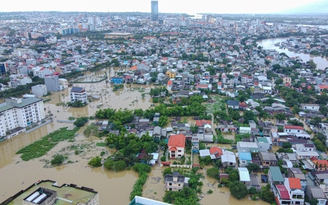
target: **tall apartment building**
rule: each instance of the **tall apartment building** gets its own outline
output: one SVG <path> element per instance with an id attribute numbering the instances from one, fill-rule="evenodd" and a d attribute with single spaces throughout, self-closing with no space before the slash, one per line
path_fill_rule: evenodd
<path id="1" fill-rule="evenodd" d="M 7 135 L 7 138 L 10 138 L 19 132 L 19 131 L 33 123 L 39 122 L 45 118 L 44 106 L 42 99 L 37 98 L 33 97 L 27 98 L 13 98 L 7 99 L 2 103 L 0 105 L 0 136 L 3 137 Z"/>
<path id="2" fill-rule="evenodd" d="M 83 103 L 87 103 L 88 102 L 87 99 L 87 95 L 85 89 L 81 87 L 72 87 L 71 92 L 70 90 L 70 95 L 71 103 L 75 103 L 73 102 L 79 101 Z"/>
<path id="3" fill-rule="evenodd" d="M 59 79 L 58 75 L 46 75 L 44 78 L 44 82 L 47 88 L 47 91 L 54 92 L 56 92 L 60 90 L 60 86 Z"/>
<path id="4" fill-rule="evenodd" d="M 151 3 L 151 19 L 154 21 L 158 20 L 158 0 L 152 0 Z"/>

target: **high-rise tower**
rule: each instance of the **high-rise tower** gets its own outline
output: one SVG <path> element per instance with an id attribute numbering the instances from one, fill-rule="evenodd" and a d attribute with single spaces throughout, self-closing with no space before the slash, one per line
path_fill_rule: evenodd
<path id="1" fill-rule="evenodd" d="M 158 0 L 151 0 L 151 19 L 154 21 L 158 20 Z"/>

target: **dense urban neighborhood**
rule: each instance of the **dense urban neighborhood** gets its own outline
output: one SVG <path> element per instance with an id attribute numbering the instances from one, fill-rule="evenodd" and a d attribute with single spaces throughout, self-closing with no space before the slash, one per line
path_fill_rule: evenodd
<path id="1" fill-rule="evenodd" d="M 47 131 L 26 143 L 19 143 L 19 147 L 13 151 L 20 157 L 9 162 L 18 166 L 39 161 L 37 169 L 60 170 L 76 165 L 73 172 L 78 175 L 81 169 L 96 170 L 107 176 L 103 181 L 112 180 L 109 176 L 121 172 L 136 175 L 132 180 L 133 186 L 123 188 L 129 192 L 121 197 L 130 204 L 175 204 L 179 205 L 212 204 L 230 197 L 237 201 L 230 204 L 258 202 L 262 204 L 297 204 L 324 205 L 328 203 L 328 117 L 328 36 L 327 15 L 311 16 L 183 14 L 158 14 L 136 13 L 23 12 L 0 13 L 0 111 L 0 150 L 19 138 L 27 138 L 28 133 L 47 127 Z M 42 179 L 21 193 L 1 191 L 3 204 L 27 204 L 38 203 L 42 200 L 54 204 L 61 202 L 87 204 L 108 204 L 111 199 L 94 184 L 92 188 L 78 187 L 74 184 L 60 186 L 48 176 L 50 180 Z M 104 190 L 119 194 L 122 190 L 112 185 Z M 63 190 L 79 193 L 84 197 L 61 194 Z M 90 182 L 81 178 L 81 183 Z"/>

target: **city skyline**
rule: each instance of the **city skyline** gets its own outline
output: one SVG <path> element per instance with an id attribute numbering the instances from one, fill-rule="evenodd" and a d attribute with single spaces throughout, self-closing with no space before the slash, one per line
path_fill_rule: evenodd
<path id="1" fill-rule="evenodd" d="M 324 0 L 299 0 L 296 6 L 294 1 L 275 0 L 275 3 L 269 4 L 266 2 L 259 0 L 246 0 L 242 1 L 236 0 L 225 1 L 221 0 L 217 1 L 209 0 L 189 0 L 187 5 L 185 2 L 179 3 L 173 0 L 159 0 L 160 7 L 158 8 L 160 13 L 211 13 L 234 14 L 242 13 L 249 14 L 280 13 L 293 13 L 297 12 L 312 13 L 326 13 L 328 5 Z M 21 0 L 12 0 L 1 6 L 0 10 L 1 12 L 22 11 L 65 11 L 92 12 L 150 12 L 151 10 L 149 5 L 152 0 L 140 0 L 136 1 L 128 0 L 121 0 L 117 2 L 110 2 L 103 0 L 95 0 L 90 3 L 90 1 L 82 0 L 79 1 L 75 0 L 66 1 L 62 0 L 49 0 L 46 5 L 43 0 L 30 0 L 28 4 Z"/>

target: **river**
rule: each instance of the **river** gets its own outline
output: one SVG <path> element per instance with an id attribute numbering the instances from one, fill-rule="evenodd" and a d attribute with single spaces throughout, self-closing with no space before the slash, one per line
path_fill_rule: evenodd
<path id="1" fill-rule="evenodd" d="M 280 53 L 284 53 L 290 57 L 300 57 L 303 61 L 304 62 L 308 62 L 306 61 L 313 60 L 317 65 L 317 69 L 324 70 L 327 66 L 328 68 L 328 63 L 327 58 L 323 58 L 318 56 L 314 56 L 309 54 L 300 53 L 296 53 L 291 51 L 289 51 L 286 49 L 281 49 L 278 47 L 273 44 L 275 44 L 281 42 L 286 41 L 287 38 L 274 38 L 272 39 L 267 39 L 258 41 L 257 44 L 265 49 L 275 50 L 279 52 Z"/>

